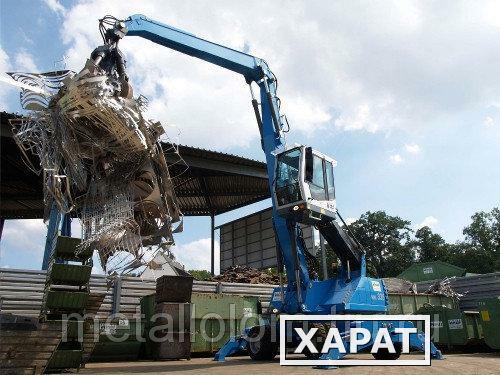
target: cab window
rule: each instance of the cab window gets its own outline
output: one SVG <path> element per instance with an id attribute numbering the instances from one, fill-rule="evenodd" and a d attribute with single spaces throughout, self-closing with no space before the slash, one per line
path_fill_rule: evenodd
<path id="1" fill-rule="evenodd" d="M 323 159 L 317 156 L 318 155 L 313 155 L 313 176 L 312 180 L 310 184 L 310 189 L 312 198 L 316 200 L 326 200 L 326 192 L 324 183 L 323 164 Z"/>
<path id="2" fill-rule="evenodd" d="M 301 155 L 300 149 L 294 149 L 278 155 L 277 158 L 277 166 L 275 187 L 276 197 L 279 205 L 286 205 L 301 200 L 301 195 L 299 183 L 300 154 Z"/>
<path id="3" fill-rule="evenodd" d="M 331 200 L 335 199 L 335 187 L 334 183 L 333 166 L 331 162 L 326 162 L 325 160 L 325 167 L 327 179 L 327 183 L 328 199 Z"/>

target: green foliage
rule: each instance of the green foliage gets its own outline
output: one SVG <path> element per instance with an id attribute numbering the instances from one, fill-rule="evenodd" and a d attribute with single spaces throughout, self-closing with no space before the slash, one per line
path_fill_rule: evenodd
<path id="1" fill-rule="evenodd" d="M 325 246 L 326 262 L 327 268 L 328 278 L 331 278 L 335 276 L 337 272 L 338 259 L 335 253 L 328 243 L 325 242 Z M 316 253 L 316 257 L 318 266 L 317 269 L 318 275 L 320 280 L 323 280 L 324 278 L 322 263 L 322 257 L 321 250 L 320 246 L 317 246 Z"/>
<path id="2" fill-rule="evenodd" d="M 279 274 L 278 271 L 278 267 L 274 266 L 275 267 L 271 267 L 261 270 L 265 273 L 272 276 L 276 276 Z M 283 266 L 282 271 L 283 278 L 284 277 L 286 277 L 286 270 Z"/>
<path id="3" fill-rule="evenodd" d="M 495 208 L 490 212 L 481 212 L 475 213 L 472 217 L 472 223 L 463 230 L 467 242 L 475 246 L 479 246 L 487 252 L 492 253 L 498 253 L 500 250 L 500 208 Z"/>
<path id="4" fill-rule="evenodd" d="M 210 272 L 205 270 L 190 270 L 187 272 L 193 276 L 195 280 L 202 281 L 210 281 L 212 278 L 212 276 Z"/>
<path id="5" fill-rule="evenodd" d="M 465 268 L 468 272 L 477 273 L 485 273 L 494 272 L 500 270 L 500 208 L 493 208 L 491 212 L 478 212 L 471 216 L 472 223 L 462 230 L 466 240 L 450 246 L 449 255 L 449 261 L 458 266 Z"/>
<path id="6" fill-rule="evenodd" d="M 432 232 L 432 231 L 428 226 L 424 226 L 416 231 L 414 240 L 409 243 L 413 248 L 413 250 L 416 255 L 418 262 L 427 262 L 439 260 L 445 260 L 448 258 L 449 246 L 440 235 Z"/>
<path id="7" fill-rule="evenodd" d="M 392 277 L 399 274 L 415 262 L 423 262 L 441 260 L 465 268 L 467 272 L 478 273 L 488 273 L 500 270 L 500 208 L 493 208 L 491 212 L 478 212 L 471 216 L 472 222 L 463 230 L 464 240 L 453 244 L 448 244 L 439 234 L 435 233 L 428 227 L 424 227 L 417 230 L 412 238 L 411 222 L 396 216 L 391 216 L 382 211 L 364 213 L 358 220 L 349 225 L 351 231 L 366 250 L 367 268 L 368 274 L 378 277 Z M 330 278 L 335 271 L 336 257 L 332 249 L 327 246 L 326 251 Z M 317 255 L 320 260 L 321 255 Z"/>
<path id="8" fill-rule="evenodd" d="M 476 273 L 489 273 L 495 271 L 495 264 L 491 255 L 479 246 L 472 245 L 464 241 L 465 242 L 459 242 L 455 244 L 449 245 L 450 252 L 449 257 L 449 263 L 453 264 L 460 267 L 465 268 L 467 272 Z"/>
<path id="9" fill-rule="evenodd" d="M 398 217 L 389 215 L 383 211 L 371 212 L 369 211 L 364 214 L 356 221 L 349 225 L 350 230 L 366 250 L 366 259 L 369 266 L 368 270 L 371 275 L 379 277 L 389 277 L 396 276 L 411 265 L 414 259 L 414 252 L 410 244 L 410 238 L 412 231 L 410 227 L 411 222 Z"/>

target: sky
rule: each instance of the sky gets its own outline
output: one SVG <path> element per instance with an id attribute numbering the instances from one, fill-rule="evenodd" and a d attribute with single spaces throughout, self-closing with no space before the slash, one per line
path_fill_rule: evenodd
<path id="1" fill-rule="evenodd" d="M 414 229 L 427 224 L 451 243 L 460 240 L 472 213 L 500 206 L 500 75 L 497 70 L 500 56 L 500 3 L 496 1 L 272 1 L 119 1 L 0 0 L 0 110 L 20 112 L 18 89 L 3 82 L 8 71 L 43 72 L 65 67 L 79 72 L 92 50 L 101 43 L 97 19 L 109 13 L 121 19 L 139 13 L 207 39 L 265 59 L 279 80 L 279 96 L 291 126 L 286 142 L 307 144 L 337 159 L 336 178 L 337 205 L 343 217 L 354 219 L 367 211 L 383 210 L 411 221 Z M 127 61 L 128 71 L 135 93 L 141 93 L 150 99 L 149 117 L 161 121 L 172 141 L 264 161 L 247 86 L 242 77 L 218 67 L 154 44 L 138 37 L 126 37 L 120 44 Z M 40 220 L 6 221 L 0 247 L 0 267 L 40 268 L 46 229 Z M 176 236 L 175 256 L 189 268 L 208 269 L 210 262 L 210 226 L 208 218 L 186 218 L 183 233 Z M 217 225 L 271 205 L 266 201 L 216 218 Z M 74 223 L 76 235 L 79 223 Z"/>

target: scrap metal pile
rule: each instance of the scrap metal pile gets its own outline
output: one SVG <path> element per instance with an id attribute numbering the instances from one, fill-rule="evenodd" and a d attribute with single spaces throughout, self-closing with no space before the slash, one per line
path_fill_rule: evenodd
<path id="1" fill-rule="evenodd" d="M 383 278 L 384 285 L 389 293 L 412 294 L 417 294 L 417 289 L 416 284 L 401 278 Z"/>
<path id="2" fill-rule="evenodd" d="M 78 75 L 70 71 L 60 71 L 41 74 L 9 73 L 14 79 L 34 89 L 21 91 L 21 105 L 30 112 L 26 118 L 11 120 L 15 140 L 29 164 L 30 153 L 40 158 L 40 166 L 29 165 L 36 173 L 43 173 L 45 212 L 45 221 L 49 216 L 51 208 L 56 207 L 62 213 L 72 212 L 80 218 L 82 227 L 82 240 L 80 251 L 90 247 L 98 251 L 102 267 L 109 273 L 127 273 L 147 264 L 158 251 L 167 251 L 173 242 L 172 233 L 181 229 L 181 218 L 168 168 L 159 139 L 164 131 L 160 123 L 147 120 L 143 116 L 148 101 L 142 95 L 134 99 L 129 85 L 88 60 L 83 70 Z M 173 223 L 180 223 L 174 230 Z"/>
<path id="3" fill-rule="evenodd" d="M 246 266 L 235 265 L 228 268 L 221 274 L 212 278 L 213 281 L 229 282 L 238 283 L 262 284 L 279 284 L 279 275 L 267 273 L 263 271 L 253 268 Z"/>
<path id="4" fill-rule="evenodd" d="M 457 301 L 461 299 L 465 294 L 462 294 L 455 291 L 451 285 L 452 281 L 456 279 L 456 277 L 444 278 L 446 279 L 436 281 L 435 283 L 431 284 L 425 293 L 430 294 L 444 295 Z"/>

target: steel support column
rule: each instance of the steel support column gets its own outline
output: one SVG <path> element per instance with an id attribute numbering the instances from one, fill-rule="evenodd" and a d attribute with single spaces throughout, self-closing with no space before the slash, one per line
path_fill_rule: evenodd
<path id="1" fill-rule="evenodd" d="M 50 257 L 51 257 L 59 229 L 60 222 L 61 218 L 61 215 L 55 203 L 53 203 L 51 209 L 49 217 L 49 222 L 48 226 L 46 239 L 43 259 L 42 264 L 42 270 L 47 270 Z"/>
<path id="2" fill-rule="evenodd" d="M 112 309 L 111 313 L 114 315 L 120 313 L 121 300 L 122 288 L 122 278 L 119 276 L 114 279 L 113 283 L 112 302 Z"/>
<path id="3" fill-rule="evenodd" d="M 211 219 L 211 274 L 215 276 L 215 243 L 214 245 L 215 239 L 215 225 L 214 220 L 215 216 L 213 212 L 212 212 L 210 217 Z"/>
<path id="4" fill-rule="evenodd" d="M 329 279 L 328 278 L 328 269 L 327 264 L 326 253 L 324 237 L 318 232 L 319 233 L 320 245 L 321 253 L 321 257 L 323 273 L 323 280 Z"/>
<path id="5" fill-rule="evenodd" d="M 58 209 L 56 204 L 53 202 L 50 213 L 46 239 L 43 259 L 42 264 L 42 270 L 47 270 L 50 258 L 51 258 L 53 250 L 54 250 L 59 232 L 61 229 L 61 235 L 71 237 L 71 219 L 70 214 L 61 214 Z"/>

